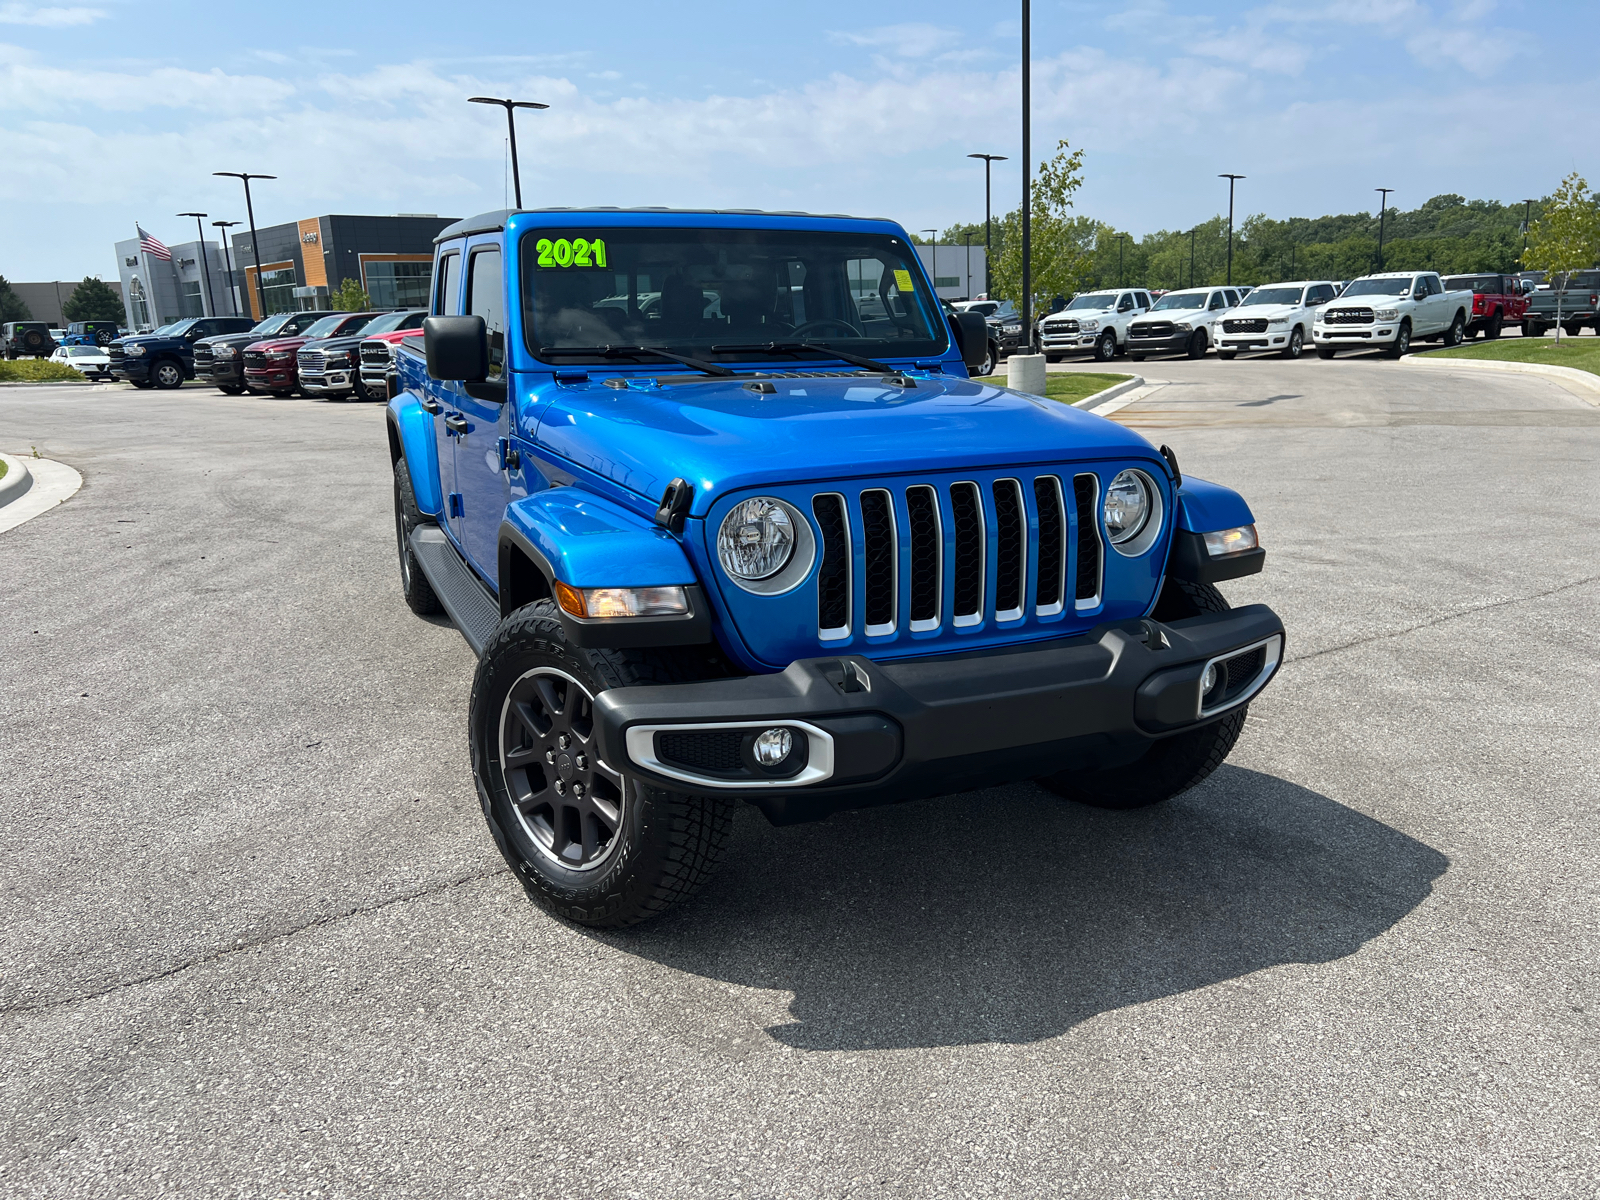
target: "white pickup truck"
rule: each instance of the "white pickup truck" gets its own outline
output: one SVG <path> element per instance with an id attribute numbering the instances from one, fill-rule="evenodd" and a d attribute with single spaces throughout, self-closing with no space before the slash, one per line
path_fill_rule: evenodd
<path id="1" fill-rule="evenodd" d="M 1474 293 L 1470 290 L 1446 291 L 1437 272 L 1388 272 L 1354 279 L 1335 300 L 1325 305 L 1318 313 L 1312 334 L 1319 358 L 1333 358 L 1339 348 L 1381 349 L 1396 359 L 1408 352 L 1414 340 L 1442 341 L 1447 346 L 1461 345 L 1472 310 Z"/>
<path id="2" fill-rule="evenodd" d="M 1039 323 L 1040 339 L 1047 361 L 1054 362 L 1067 355 L 1089 353 L 1102 362 L 1110 361 L 1126 348 L 1129 322 L 1151 310 L 1152 302 L 1146 289 L 1129 288 L 1088 293 L 1076 296 L 1063 310 L 1045 317 Z"/>

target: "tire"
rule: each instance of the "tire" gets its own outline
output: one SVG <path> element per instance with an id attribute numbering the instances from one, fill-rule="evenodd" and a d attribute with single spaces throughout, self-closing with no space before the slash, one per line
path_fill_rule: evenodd
<path id="1" fill-rule="evenodd" d="M 1464 318 L 1458 313 L 1441 339 L 1445 347 L 1453 347 L 1461 345 L 1465 339 L 1465 325 Z"/>
<path id="2" fill-rule="evenodd" d="M 1052 354 L 1046 353 L 1045 357 L 1047 364 L 1053 364 L 1062 361 L 1062 356 L 1058 354 Z"/>
<path id="3" fill-rule="evenodd" d="M 1218 358 L 1225 361 L 1231 361 L 1235 359 L 1238 352 L 1233 350 L 1218 350 L 1217 353 Z"/>
<path id="4" fill-rule="evenodd" d="M 1127 810 L 1158 804 L 1199 784 L 1227 759 L 1244 726 L 1248 711 L 1247 704 L 1206 725 L 1155 741 L 1139 759 L 1121 766 L 1094 771 L 1062 772 L 1036 780 L 1042 787 L 1075 802 L 1102 809 Z M 1228 602 L 1214 586 L 1189 582 L 1168 577 L 1152 617 L 1166 622 L 1200 614 L 1229 611 Z"/>
<path id="5" fill-rule="evenodd" d="M 361 402 L 372 402 L 376 398 L 367 387 L 358 370 L 353 375 L 351 399 Z"/>
<path id="6" fill-rule="evenodd" d="M 1117 356 L 1118 348 L 1114 330 L 1107 329 L 1097 340 L 1094 347 L 1094 358 L 1100 362 L 1112 362 Z"/>
<path id="7" fill-rule="evenodd" d="M 1483 332 L 1486 340 L 1496 340 L 1501 336 L 1504 325 L 1503 313 L 1497 311 L 1493 316 Z"/>
<path id="8" fill-rule="evenodd" d="M 394 462 L 394 511 L 402 594 L 411 610 L 420 615 L 430 615 L 442 612 L 443 607 L 422 569 L 409 542 L 410 533 L 421 525 L 434 523 L 419 511 L 404 454 Z"/>
<path id="9" fill-rule="evenodd" d="M 182 386 L 185 377 L 182 365 L 178 360 L 168 358 L 159 360 L 150 368 L 150 381 L 157 390 L 173 390 Z"/>
<path id="10" fill-rule="evenodd" d="M 1141 353 L 1128 352 L 1127 356 L 1130 361 L 1137 362 L 1143 362 L 1146 356 Z"/>
<path id="11" fill-rule="evenodd" d="M 235 396 L 242 394 L 245 390 L 241 385 L 217 385 L 219 391 L 226 395 Z"/>
<path id="12" fill-rule="evenodd" d="M 1527 337 L 1539 337 L 1543 335 L 1543 327 L 1538 321 L 1527 320 L 1522 323 L 1522 336 Z"/>
<path id="13" fill-rule="evenodd" d="M 1337 352 L 1337 347 L 1317 345 L 1316 350 L 1317 354 L 1320 359 L 1328 360 L 1334 358 Z"/>
<path id="14" fill-rule="evenodd" d="M 148 389 L 154 386 L 150 379 L 130 379 L 129 381 L 135 388 L 142 389 Z"/>
<path id="15" fill-rule="evenodd" d="M 1203 358 L 1208 348 L 1208 339 L 1204 329 L 1198 329 L 1193 332 L 1186 348 L 1186 355 L 1190 360 Z"/>
<path id="16" fill-rule="evenodd" d="M 1409 352 L 1411 341 L 1411 327 L 1408 321 L 1402 321 L 1393 344 L 1385 349 L 1384 354 L 1390 358 L 1397 359 L 1402 357 Z"/>
<path id="17" fill-rule="evenodd" d="M 695 893 L 709 879 L 731 836 L 733 806 L 721 797 L 687 795 L 654 788 L 611 769 L 590 751 L 593 698 L 609 688 L 696 678 L 687 661 L 661 651 L 584 650 L 567 642 L 552 601 L 545 599 L 522 608 L 503 620 L 476 668 L 469 713 L 469 742 L 480 803 L 497 846 L 533 901 L 556 916 L 590 928 L 619 928 L 646 920 Z"/>
<path id="18" fill-rule="evenodd" d="M 1299 358 L 1303 352 L 1304 346 L 1304 337 L 1303 330 L 1297 325 L 1291 332 L 1288 344 L 1281 352 L 1281 356 L 1286 359 L 1295 360 Z"/>
<path id="19" fill-rule="evenodd" d="M 1576 337 L 1580 335 L 1583 327 L 1582 322 L 1569 322 L 1562 325 L 1564 332 L 1570 337 Z"/>
<path id="20" fill-rule="evenodd" d="M 978 370 L 979 376 L 989 376 L 994 374 L 998 365 L 998 349 L 994 343 L 988 343 L 985 360 Z"/>
<path id="21" fill-rule="evenodd" d="M 275 397 L 281 399 L 293 398 L 295 394 L 295 389 L 274 389 L 269 393 Z"/>

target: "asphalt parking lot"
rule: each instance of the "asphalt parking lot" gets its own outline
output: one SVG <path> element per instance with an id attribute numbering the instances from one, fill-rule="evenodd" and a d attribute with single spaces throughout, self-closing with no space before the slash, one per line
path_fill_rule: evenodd
<path id="1" fill-rule="evenodd" d="M 1591 1197 L 1600 1191 L 1600 871 L 1600 652 L 1592 636 L 1600 591 L 1600 408 L 1544 379 L 1310 357 L 1138 364 L 1151 386 L 1113 417 L 1175 447 L 1185 471 L 1240 488 L 1255 509 L 1269 556 L 1265 574 L 1224 587 L 1233 602 L 1270 602 L 1289 628 L 1287 666 L 1257 703 L 1231 761 L 1197 789 L 1155 811 L 1081 810 L 1026 784 L 774 830 L 750 809 L 716 881 L 693 902 L 644 928 L 600 937 L 564 926 L 528 904 L 482 827 L 463 735 L 472 657 L 457 632 L 411 615 L 398 594 L 381 407 L 110 388 L 0 390 L 0 449 L 59 459 L 85 476 L 80 494 L 0 538 L 0 1010 L 0 1179 L 8 1196 L 826 1197 L 1301 1196 Z"/>

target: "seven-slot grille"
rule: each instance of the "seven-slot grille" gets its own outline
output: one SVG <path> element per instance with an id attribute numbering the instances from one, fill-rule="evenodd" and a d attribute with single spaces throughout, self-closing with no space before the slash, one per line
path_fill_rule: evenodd
<path id="1" fill-rule="evenodd" d="M 388 343 L 380 341 L 371 341 L 362 343 L 360 351 L 361 362 L 365 365 L 381 365 L 386 367 L 391 361 L 390 347 Z"/>
<path id="2" fill-rule="evenodd" d="M 1255 333 L 1266 333 L 1268 326 L 1267 318 L 1225 319 L 1223 323 L 1224 332 L 1232 334 Z"/>
<path id="3" fill-rule="evenodd" d="M 1174 328 L 1172 321 L 1149 321 L 1130 325 L 1129 332 L 1130 337 L 1141 337 L 1156 338 L 1173 336 Z"/>
<path id="4" fill-rule="evenodd" d="M 1326 310 L 1323 317 L 1323 324 L 1366 324 L 1374 321 L 1374 309 L 1363 307 L 1361 308 L 1340 308 Z"/>
<path id="5" fill-rule="evenodd" d="M 319 349 L 313 350 L 300 350 L 297 355 L 299 370 L 314 374 L 321 374 L 325 370 L 326 360 L 325 352 Z"/>
<path id="6" fill-rule="evenodd" d="M 881 487 L 863 489 L 853 501 L 838 492 L 819 493 L 811 499 L 821 538 L 817 588 L 817 633 L 822 641 L 850 638 L 854 603 L 859 598 L 866 637 L 893 634 L 907 621 L 912 632 L 976 625 L 989 618 L 1001 623 L 1022 619 L 1027 610 L 1032 582 L 1034 612 L 1043 617 L 1063 612 L 1070 588 L 1076 610 L 1093 609 L 1100 603 L 1103 560 L 1098 521 L 1099 485 L 1096 475 L 1085 473 L 1073 476 L 1047 475 L 996 478 L 987 485 L 961 480 L 942 487 L 916 483 L 897 493 Z M 988 551 L 991 531 L 995 542 L 993 597 L 988 599 Z M 1030 522 L 1037 522 L 1038 543 L 1030 563 Z M 908 612 L 900 612 L 902 577 L 907 583 Z"/>

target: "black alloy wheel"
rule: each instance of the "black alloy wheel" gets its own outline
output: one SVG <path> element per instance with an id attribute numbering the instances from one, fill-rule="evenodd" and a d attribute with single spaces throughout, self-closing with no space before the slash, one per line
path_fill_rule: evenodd
<path id="1" fill-rule="evenodd" d="M 1484 335 L 1487 340 L 1496 340 L 1501 336 L 1504 324 L 1503 313 L 1497 310 L 1484 331 Z"/>
<path id="2" fill-rule="evenodd" d="M 533 845 L 559 867 L 587 872 L 603 865 L 620 843 L 619 836 L 628 817 L 628 785 L 623 776 L 599 760 L 592 743 L 594 732 L 593 696 L 576 678 L 554 667 L 537 667 L 525 673 L 508 691 L 499 722 L 498 761 L 517 820 Z"/>
<path id="3" fill-rule="evenodd" d="M 416 501 L 414 488 L 405 459 L 402 454 L 394 463 L 394 507 L 398 557 L 403 596 L 411 610 L 420 615 L 432 615 L 443 611 L 443 607 L 421 567 L 410 541 L 410 535 L 418 526 L 434 523 L 421 513 Z"/>
<path id="4" fill-rule="evenodd" d="M 1300 327 L 1296 326 L 1291 332 L 1288 343 L 1281 353 L 1285 359 L 1297 359 L 1301 356 L 1304 346 L 1304 336 Z"/>
<path id="5" fill-rule="evenodd" d="M 1539 322 L 1531 320 L 1525 320 L 1522 326 L 1522 336 L 1527 337 L 1539 337 L 1543 335 L 1543 327 Z"/>
<path id="6" fill-rule="evenodd" d="M 1337 348 L 1333 346 L 1322 346 L 1320 345 L 1316 347 L 1317 354 L 1320 359 L 1327 360 L 1333 359 L 1337 352 Z"/>
<path id="7" fill-rule="evenodd" d="M 184 381 L 184 370 L 178 361 L 171 359 L 161 359 L 151 369 L 151 379 L 155 388 L 162 390 L 171 390 L 181 387 Z"/>
<path id="8" fill-rule="evenodd" d="M 1205 356 L 1208 346 L 1208 339 L 1203 329 L 1196 329 L 1190 337 L 1186 350 L 1187 357 L 1191 359 L 1199 359 Z"/>
<path id="9" fill-rule="evenodd" d="M 1104 362 L 1109 362 L 1114 360 L 1117 354 L 1117 344 L 1114 330 L 1107 329 L 1095 343 L 1094 356 L 1097 361 Z"/>
<path id="10" fill-rule="evenodd" d="M 1237 351 L 1231 350 L 1218 350 L 1217 354 L 1219 359 L 1226 361 L 1230 361 L 1235 359 L 1237 355 Z"/>
<path id="11" fill-rule="evenodd" d="M 359 364 L 352 371 L 352 399 L 363 402 L 370 402 L 378 398 L 370 390 L 360 375 Z"/>

